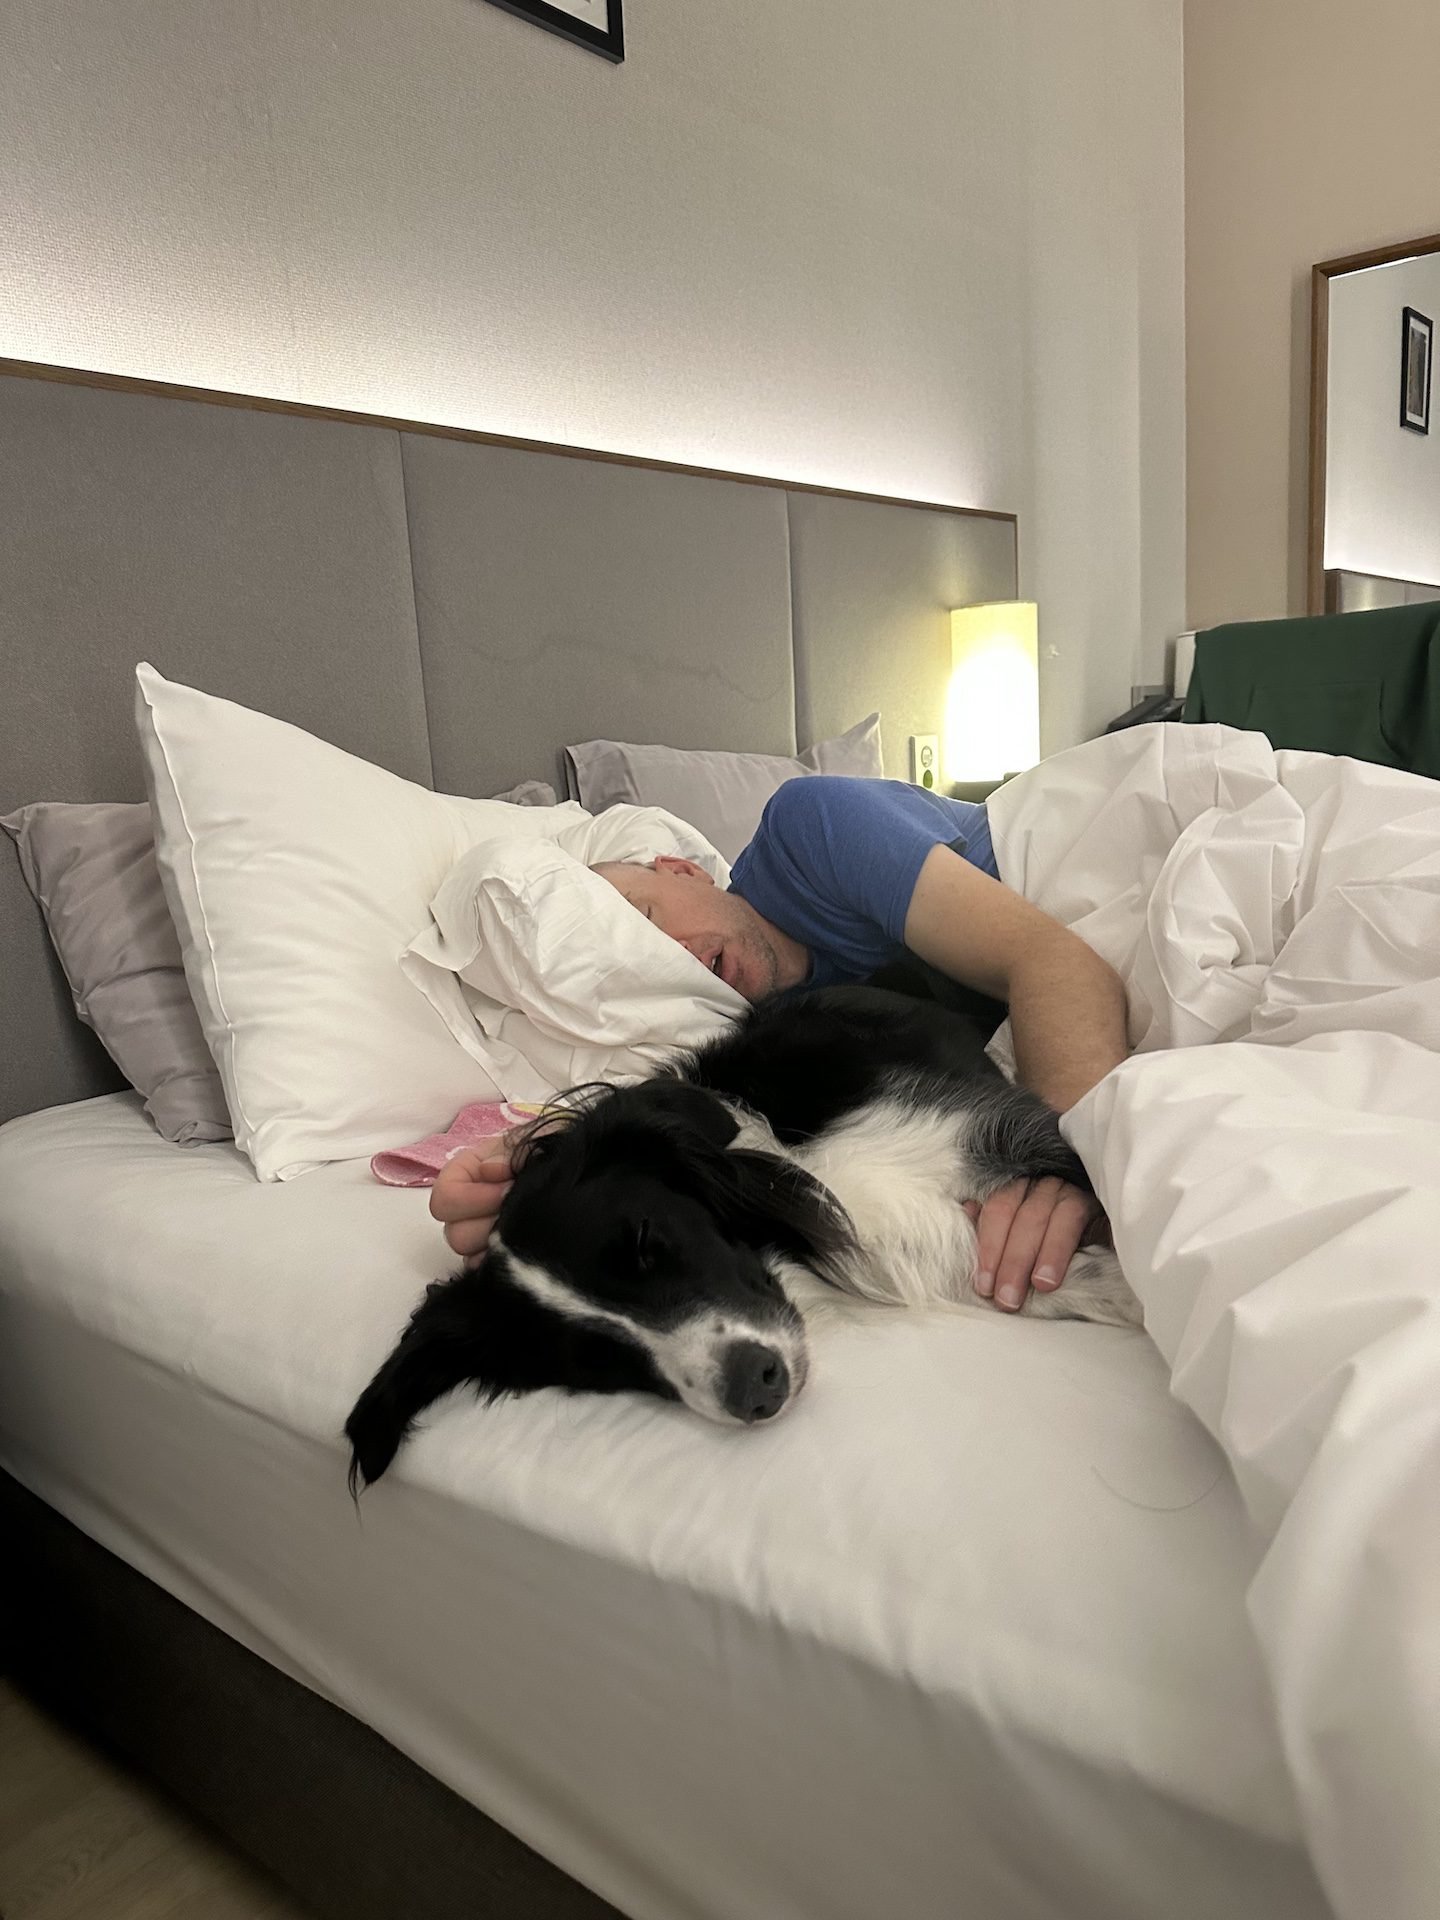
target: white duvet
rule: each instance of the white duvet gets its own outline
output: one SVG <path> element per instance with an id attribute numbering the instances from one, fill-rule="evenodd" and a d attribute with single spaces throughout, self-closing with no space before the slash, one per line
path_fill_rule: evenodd
<path id="1" fill-rule="evenodd" d="M 1328 1894 L 1344 1920 L 1433 1920 L 1440 1911 L 1440 784 L 1350 760 L 1272 750 L 1264 737 L 1219 727 L 1139 728 L 1065 753 L 1001 790 L 990 803 L 1001 876 L 1084 935 L 1126 978 L 1135 1054 L 1066 1115 L 1065 1130 L 1093 1173 L 1113 1223 L 1119 1254 L 1182 1400 L 1224 1448 L 1266 1551 L 1247 1597 L 1311 1851 Z"/>

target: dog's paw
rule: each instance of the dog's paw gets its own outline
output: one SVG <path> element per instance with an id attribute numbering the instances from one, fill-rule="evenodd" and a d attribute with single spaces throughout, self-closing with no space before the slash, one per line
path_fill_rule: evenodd
<path id="1" fill-rule="evenodd" d="M 1140 1302 L 1126 1282 L 1115 1254 L 1107 1249 L 1085 1249 L 1073 1257 L 1061 1286 L 1051 1293 L 1031 1292 L 1025 1309 L 1032 1317 L 1079 1320 L 1126 1327 L 1143 1327 L 1143 1312 Z"/>

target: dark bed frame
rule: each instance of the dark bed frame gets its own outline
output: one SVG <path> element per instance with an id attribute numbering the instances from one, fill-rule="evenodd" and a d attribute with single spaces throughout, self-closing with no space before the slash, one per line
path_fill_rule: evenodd
<path id="1" fill-rule="evenodd" d="M 149 1776 L 276 1877 L 321 1920 L 481 1920 L 620 1920 L 618 1912 L 445 1787 L 366 1726 L 265 1662 L 108 1552 L 9 1477 L 0 1473 L 0 1541 L 8 1574 L 0 1586 L 4 1660 L 17 1685 L 73 1726 Z"/>

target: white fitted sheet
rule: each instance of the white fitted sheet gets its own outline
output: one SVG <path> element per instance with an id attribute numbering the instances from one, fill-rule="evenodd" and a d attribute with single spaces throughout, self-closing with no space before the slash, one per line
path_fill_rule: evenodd
<path id="1" fill-rule="evenodd" d="M 1212 1920 L 1212 1915 L 1318 1920 L 1327 1911 L 1308 1863 L 1243 1598 L 1259 1556 L 1222 1453 L 1168 1393 L 1166 1368 L 1146 1337 L 1112 1329 L 858 1309 L 815 1330 L 813 1378 L 799 1406 L 771 1429 L 726 1432 L 658 1401 L 542 1396 L 485 1409 L 453 1397 L 355 1513 L 345 1491 L 341 1423 L 445 1253 L 420 1193 L 379 1187 L 358 1162 L 263 1186 L 231 1146 L 176 1150 L 158 1138 L 131 1095 L 31 1115 L 0 1130 L 0 1464 L 97 1539 L 248 1646 L 369 1723 L 440 1778 L 638 1920 L 953 1920 Z"/>

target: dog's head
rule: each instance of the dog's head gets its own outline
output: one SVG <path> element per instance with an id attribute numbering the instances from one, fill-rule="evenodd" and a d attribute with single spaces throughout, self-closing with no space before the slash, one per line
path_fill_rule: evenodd
<path id="1" fill-rule="evenodd" d="M 351 1478 L 372 1482 L 386 1470 L 415 1416 L 451 1387 L 470 1381 L 485 1399 L 555 1386 L 570 1391 L 641 1391 L 676 1400 L 718 1422 L 747 1425 L 775 1417 L 796 1398 L 807 1372 L 804 1325 L 773 1271 L 777 1256 L 819 1266 L 846 1240 L 847 1224 L 826 1191 L 779 1157 L 733 1147 L 738 1123 L 716 1097 L 679 1080 L 662 1079 L 604 1094 L 560 1128 L 535 1134 L 526 1145 L 489 1249 L 479 1266 L 431 1287 L 397 1347 L 358 1402 L 345 1428 L 353 1449 Z"/>

